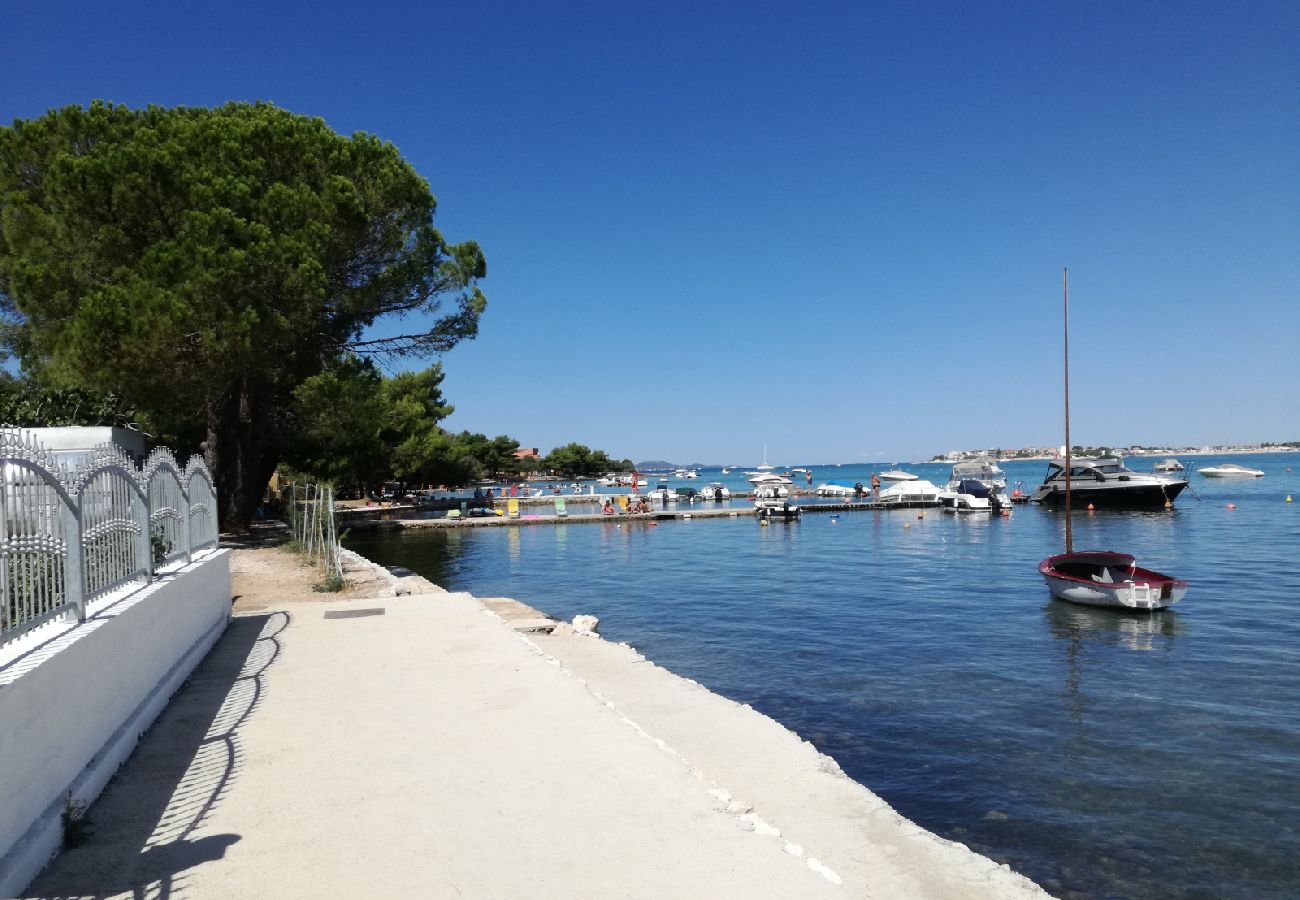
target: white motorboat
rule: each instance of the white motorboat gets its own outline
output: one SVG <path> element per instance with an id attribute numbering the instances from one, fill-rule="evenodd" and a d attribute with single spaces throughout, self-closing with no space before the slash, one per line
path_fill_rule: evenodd
<path id="1" fill-rule="evenodd" d="M 728 488 L 720 482 L 713 482 L 704 486 L 698 493 L 703 500 L 719 502 L 730 499 L 731 494 Z"/>
<path id="2" fill-rule="evenodd" d="M 1094 458 L 1071 458 L 1069 473 L 1070 491 L 1075 505 L 1082 508 L 1091 505 L 1098 509 L 1119 509 L 1162 508 L 1173 502 L 1189 483 L 1186 478 L 1135 472 L 1125 467 L 1120 456 Z M 1031 497 L 1034 501 L 1053 506 L 1064 504 L 1067 488 L 1066 470 L 1064 463 L 1050 462 L 1047 476 Z"/>
<path id="3" fill-rule="evenodd" d="M 1006 476 L 993 459 L 979 458 L 957 463 L 953 467 L 947 489 L 939 495 L 939 503 L 947 512 L 1000 512 L 1011 508 L 1011 499 L 1005 494 Z"/>
<path id="4" fill-rule="evenodd" d="M 764 475 L 749 479 L 755 486 L 755 505 L 759 518 L 764 522 L 773 519 L 793 521 L 801 517 L 801 508 L 791 503 L 792 481 L 786 477 L 771 475 Z"/>
<path id="5" fill-rule="evenodd" d="M 789 497 L 793 483 L 790 478 L 770 473 L 761 473 L 752 476 L 748 479 L 754 486 L 755 499 L 766 497 L 770 499 L 783 499 Z"/>
<path id="6" fill-rule="evenodd" d="M 902 481 L 913 481 L 918 480 L 918 476 L 901 470 L 896 469 L 879 473 L 880 480 L 897 482 Z"/>
<path id="7" fill-rule="evenodd" d="M 1184 471 L 1185 467 L 1180 461 L 1174 458 L 1168 458 L 1154 465 L 1153 470 L 1157 472 L 1179 472 Z"/>
<path id="8" fill-rule="evenodd" d="M 750 480 L 755 489 L 755 506 L 760 517 L 765 520 L 772 518 L 782 519 L 789 521 L 801 517 L 801 509 L 790 502 L 793 483 L 789 478 L 768 474 L 754 476 Z"/>
<path id="9" fill-rule="evenodd" d="M 947 490 L 939 493 L 938 498 L 940 506 L 945 512 L 958 513 L 989 513 L 993 511 L 993 505 L 988 494 L 981 496 L 970 493 Z"/>
<path id="10" fill-rule="evenodd" d="M 853 487 L 829 483 L 824 483 L 816 488 L 814 492 L 819 496 L 824 497 L 850 497 L 854 496 L 856 492 Z"/>
<path id="11" fill-rule="evenodd" d="M 1053 556 L 1041 561 L 1039 569 L 1054 598 L 1087 605 L 1140 610 L 1156 610 L 1166 608 L 1182 599 L 1189 587 L 1186 581 L 1136 566 L 1135 558 L 1130 554 L 1107 551 L 1084 551 Z"/>
<path id="12" fill-rule="evenodd" d="M 660 479 L 657 483 L 654 489 L 648 492 L 648 496 L 651 500 L 659 503 L 663 506 L 667 506 L 670 503 L 676 503 L 678 499 L 676 491 L 669 487 L 667 479 Z"/>
<path id="13" fill-rule="evenodd" d="M 1203 476 L 1217 478 L 1232 478 L 1263 477 L 1265 473 L 1261 470 L 1247 468 L 1234 463 L 1226 463 L 1197 470 Z"/>
<path id="14" fill-rule="evenodd" d="M 927 480 L 919 479 L 912 481 L 897 482 L 880 491 L 878 501 L 885 504 L 912 505 L 935 505 L 939 503 L 940 488 Z"/>

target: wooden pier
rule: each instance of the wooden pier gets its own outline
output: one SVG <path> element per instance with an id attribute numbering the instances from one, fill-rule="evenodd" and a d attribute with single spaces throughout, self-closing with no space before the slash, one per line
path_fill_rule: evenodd
<path id="1" fill-rule="evenodd" d="M 509 517 L 501 507 L 496 508 L 500 515 L 426 518 L 403 518 L 398 516 L 349 522 L 349 527 L 389 527 L 407 529 L 436 528 L 462 528 L 575 524 L 673 521 L 749 517 L 755 517 L 758 511 L 752 506 L 682 505 L 678 508 L 657 509 L 644 513 L 569 513 L 563 516 L 523 512 L 517 517 Z M 884 503 L 873 501 L 803 504 L 796 504 L 803 514 L 861 512 L 939 508 L 935 503 Z M 401 511 L 386 509 L 390 513 Z"/>

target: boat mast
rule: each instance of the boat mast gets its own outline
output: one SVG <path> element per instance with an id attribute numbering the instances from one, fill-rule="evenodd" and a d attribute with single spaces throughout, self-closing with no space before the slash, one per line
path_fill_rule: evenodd
<path id="1" fill-rule="evenodd" d="M 1072 553 L 1071 492 L 1071 451 L 1069 401 L 1068 289 L 1068 267 L 1064 271 L 1064 401 L 1065 423 L 1065 549 L 1066 553 Z"/>

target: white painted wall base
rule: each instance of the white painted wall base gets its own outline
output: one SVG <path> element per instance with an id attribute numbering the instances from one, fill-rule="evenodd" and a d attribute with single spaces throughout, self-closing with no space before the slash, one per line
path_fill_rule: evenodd
<path id="1" fill-rule="evenodd" d="M 60 849 L 65 795 L 70 791 L 75 799 L 90 804 L 129 756 L 141 736 L 224 631 L 230 617 L 231 593 L 228 551 L 218 551 L 130 593 L 92 607 L 86 622 L 64 629 L 39 630 L 17 645 L 6 647 L 0 661 L 0 897 L 16 897 Z"/>

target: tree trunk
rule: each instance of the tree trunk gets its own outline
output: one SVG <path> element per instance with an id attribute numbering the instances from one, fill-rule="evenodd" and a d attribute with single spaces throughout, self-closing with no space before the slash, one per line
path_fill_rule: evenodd
<path id="1" fill-rule="evenodd" d="M 257 395 L 245 375 L 226 398 L 209 400 L 207 408 L 205 459 L 213 474 L 218 503 L 220 528 L 224 531 L 247 532 L 276 463 L 267 434 L 270 424 L 265 417 L 257 414 Z"/>

